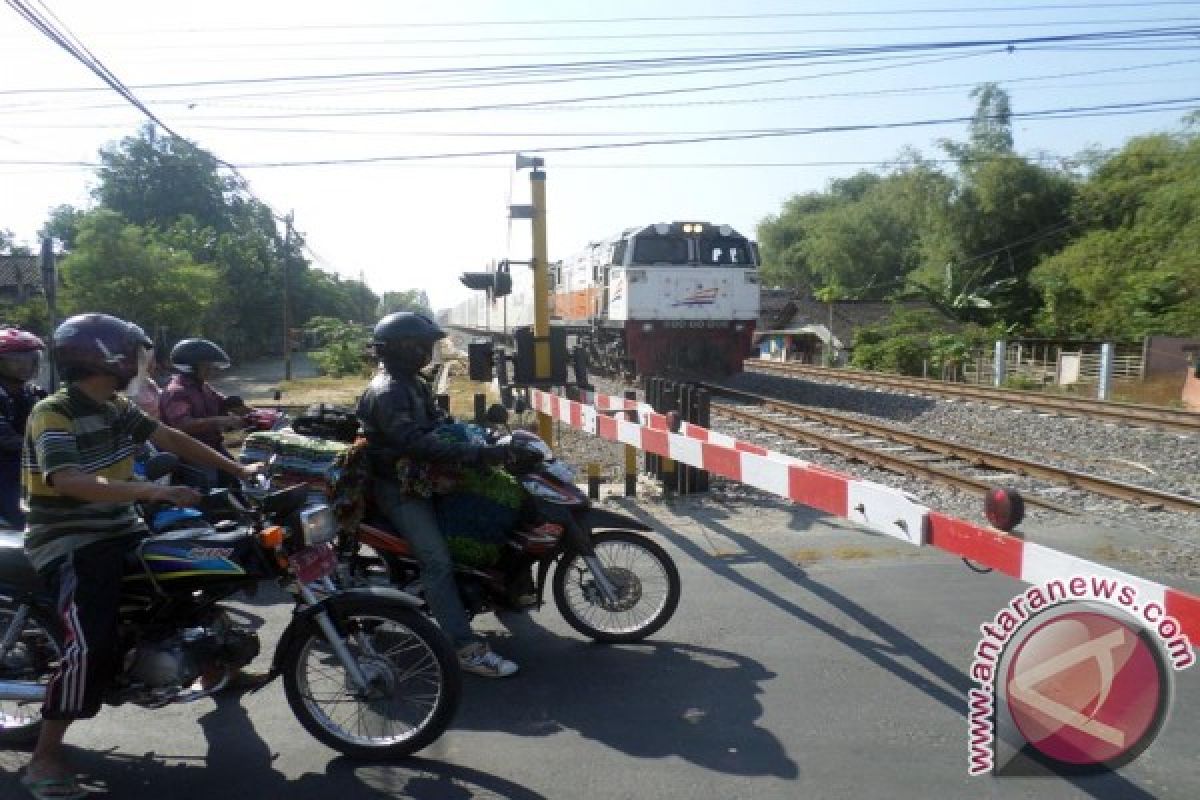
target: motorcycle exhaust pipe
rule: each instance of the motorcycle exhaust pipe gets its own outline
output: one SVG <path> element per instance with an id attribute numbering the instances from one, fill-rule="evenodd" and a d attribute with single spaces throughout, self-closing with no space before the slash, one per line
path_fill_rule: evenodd
<path id="1" fill-rule="evenodd" d="M 33 702 L 41 702 L 45 700 L 46 694 L 46 685 L 17 681 L 0 681 L 0 701 Z"/>

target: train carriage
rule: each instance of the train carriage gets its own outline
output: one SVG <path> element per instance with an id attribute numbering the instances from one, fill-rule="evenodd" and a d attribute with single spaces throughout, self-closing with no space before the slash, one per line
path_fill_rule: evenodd
<path id="1" fill-rule="evenodd" d="M 749 352 L 759 312 L 758 246 L 728 226 L 694 222 L 677 222 L 628 229 L 616 236 L 591 244 L 579 253 L 551 266 L 550 324 L 565 327 L 573 338 L 588 349 L 593 363 L 610 370 L 639 374 L 679 371 L 726 374 L 738 371 Z M 533 322 L 532 272 L 520 268 L 513 273 L 513 294 L 497 301 L 482 292 L 448 311 L 448 323 L 468 330 L 504 333 Z"/>

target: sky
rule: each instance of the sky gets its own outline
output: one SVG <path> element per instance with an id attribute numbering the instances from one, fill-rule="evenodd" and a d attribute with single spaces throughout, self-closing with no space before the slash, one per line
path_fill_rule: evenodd
<path id="1" fill-rule="evenodd" d="M 423 3 L 346 0 L 340 3 L 211 0 L 203 4 L 132 0 L 24 0 L 55 18 L 170 128 L 240 169 L 255 195 L 282 215 L 292 210 L 318 267 L 366 281 L 376 292 L 424 288 L 439 309 L 468 296 L 457 275 L 500 258 L 528 259 L 530 223 L 508 220 L 508 205 L 529 203 L 528 173 L 514 171 L 514 153 L 540 154 L 546 162 L 550 258 L 554 261 L 627 227 L 685 219 L 731 225 L 746 235 L 794 193 L 825 189 L 833 179 L 884 166 L 907 147 L 940 159 L 939 139 L 964 139 L 973 85 L 995 80 L 1011 94 L 1016 149 L 1031 156 L 1068 157 L 1086 148 L 1118 148 L 1131 136 L 1180 129 L 1182 116 L 1200 106 L 1200 2 L 1169 1 L 859 0 L 855 2 L 660 0 Z M 0 226 L 31 246 L 50 209 L 61 204 L 88 207 L 98 149 L 136 131 L 145 116 L 16 13 L 10 3 L 0 4 Z M 1189 37 L 1113 33 L 1190 28 Z"/>

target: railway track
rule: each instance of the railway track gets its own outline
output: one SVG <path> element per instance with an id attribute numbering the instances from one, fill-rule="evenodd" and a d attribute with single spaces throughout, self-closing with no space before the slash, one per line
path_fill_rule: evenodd
<path id="1" fill-rule="evenodd" d="M 1025 409 L 1043 413 L 1092 418 L 1109 422 L 1200 434 L 1200 413 L 1154 406 L 1113 402 L 1019 390 L 1005 390 L 912 377 L 868 372 L 843 368 L 831 368 L 751 359 L 745 362 L 746 371 L 878 387 L 905 392 L 962 399 Z"/>
<path id="2" fill-rule="evenodd" d="M 1200 499 L 1172 493 L 921 434 L 891 425 L 873 422 L 783 401 L 717 384 L 703 383 L 713 395 L 753 404 L 753 408 L 714 402 L 713 412 L 870 465 L 909 475 L 919 475 L 972 492 L 985 493 L 996 485 L 984 479 L 962 473 L 964 467 L 993 469 L 1114 498 L 1145 507 L 1189 511 L 1200 511 Z M 1074 513 L 1069 508 L 1033 495 L 1025 498 L 1027 503 L 1066 513 Z"/>

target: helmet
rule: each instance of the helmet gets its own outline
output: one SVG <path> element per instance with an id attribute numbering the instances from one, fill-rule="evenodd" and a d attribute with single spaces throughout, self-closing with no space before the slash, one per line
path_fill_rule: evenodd
<path id="1" fill-rule="evenodd" d="M 0 378 L 6 378 L 24 383 L 32 379 L 37 373 L 41 352 L 46 348 L 41 339 L 34 334 L 14 328 L 2 328 L 0 332 Z"/>
<path id="2" fill-rule="evenodd" d="M 138 372 L 138 350 L 149 345 L 150 341 L 140 329 L 128 322 L 106 314 L 88 313 L 67 318 L 54 332 L 52 345 L 55 364 L 65 379 L 71 381 L 94 375 L 110 375 L 128 383 Z"/>
<path id="3" fill-rule="evenodd" d="M 208 363 L 219 369 L 227 369 L 230 365 L 230 360 L 227 354 L 217 345 L 210 340 L 197 338 L 190 338 L 179 341 L 172 349 L 170 355 L 170 361 L 173 367 L 182 373 L 192 373 L 199 364 Z"/>
<path id="4" fill-rule="evenodd" d="M 375 326 L 371 342 L 376 356 L 382 361 L 389 372 L 415 372 L 431 362 L 434 343 L 446 337 L 446 333 L 428 316 L 412 312 L 395 312 L 384 317 Z"/>

